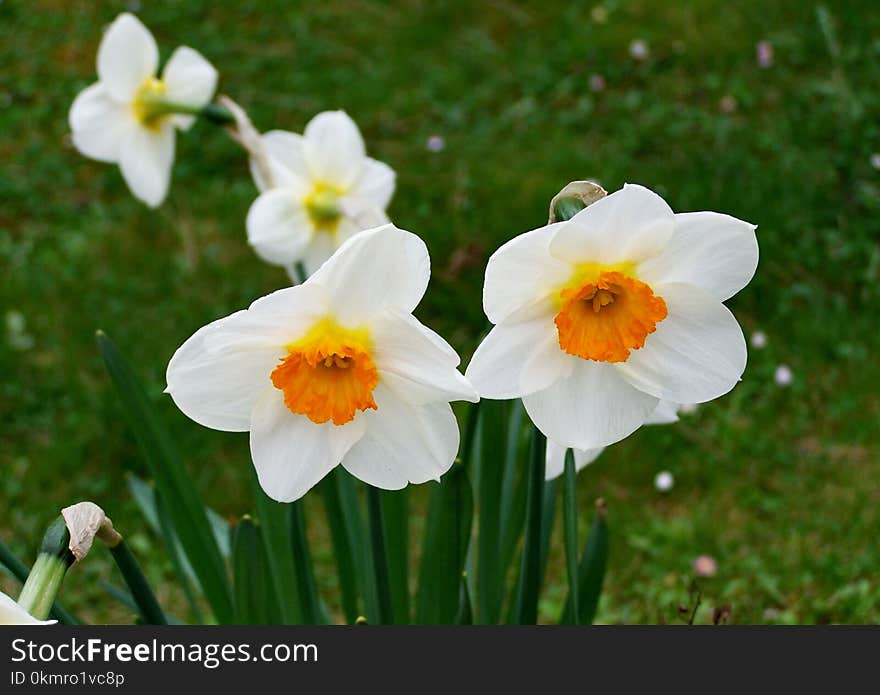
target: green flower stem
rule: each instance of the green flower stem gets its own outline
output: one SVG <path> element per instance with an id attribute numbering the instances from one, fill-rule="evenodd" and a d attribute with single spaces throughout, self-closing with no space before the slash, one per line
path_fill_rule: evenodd
<path id="1" fill-rule="evenodd" d="M 167 620 L 152 590 L 137 561 L 124 540 L 120 537 L 116 544 L 108 547 L 125 581 L 129 587 L 143 619 L 145 624 L 158 625 L 167 625 Z"/>
<path id="2" fill-rule="evenodd" d="M 570 600 L 572 605 L 572 615 L 574 624 L 579 624 L 580 611 L 577 549 L 578 551 L 578 542 L 576 480 L 577 473 L 572 449 L 567 449 L 565 456 L 563 491 L 564 540 Z"/>
<path id="3" fill-rule="evenodd" d="M 29 571 L 26 565 L 16 556 L 12 552 L 1 540 L 0 543 L 0 565 L 5 566 L 14 577 L 24 585 L 29 575 Z M 59 604 L 55 602 L 50 612 L 50 617 L 59 621 L 60 623 L 68 625 L 78 625 L 80 621 Z"/>
<path id="4" fill-rule="evenodd" d="M 522 555 L 519 599 L 515 615 L 515 624 L 535 624 L 537 620 L 537 607 L 540 590 L 541 570 L 541 558 L 543 507 L 545 468 L 546 438 L 535 426 L 531 438 L 527 504 L 525 526 L 525 537 Z"/>
<path id="5" fill-rule="evenodd" d="M 579 199 L 574 197 L 564 197 L 557 200 L 555 210 L 558 221 L 565 221 L 570 219 L 579 212 L 587 207 L 586 203 Z"/>
<path id="6" fill-rule="evenodd" d="M 389 569 L 385 541 L 385 534 L 381 495 L 380 491 L 372 486 L 367 484 L 366 489 L 373 571 L 378 598 L 379 624 L 391 624 L 393 620 L 393 606 L 390 591 Z"/>
<path id="7" fill-rule="evenodd" d="M 39 554 L 26 580 L 18 601 L 20 606 L 38 620 L 45 620 L 49 615 L 67 570 L 76 561 L 69 548 L 70 536 L 63 518 L 59 516 L 47 529 Z"/>
<path id="8" fill-rule="evenodd" d="M 148 109 L 145 119 L 148 122 L 165 115 L 172 114 L 191 115 L 221 126 L 231 125 L 235 123 L 235 119 L 231 111 L 226 107 L 213 102 L 203 106 L 196 106 L 169 101 L 159 96 L 146 98 L 144 102 Z"/>

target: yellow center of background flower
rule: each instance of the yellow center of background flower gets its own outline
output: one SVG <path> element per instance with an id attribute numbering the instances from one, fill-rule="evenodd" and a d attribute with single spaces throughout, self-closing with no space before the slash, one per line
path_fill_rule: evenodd
<path id="1" fill-rule="evenodd" d="M 164 113 L 161 102 L 166 90 L 164 82 L 156 77 L 148 77 L 138 90 L 132 103 L 132 107 L 136 117 L 143 125 L 158 130 L 160 120 L 159 116 Z"/>
<path id="2" fill-rule="evenodd" d="M 352 420 L 358 410 L 377 409 L 372 393 L 378 382 L 378 373 L 369 353 L 369 336 L 365 330 L 344 329 L 331 319 L 325 319 L 310 330 L 304 338 L 288 346 L 288 352 L 271 374 L 272 385 L 283 392 L 285 405 L 294 413 L 304 415 L 319 425 L 330 420 L 336 425 L 342 425 Z"/>
<path id="3" fill-rule="evenodd" d="M 338 198 L 343 194 L 338 188 L 322 182 L 316 182 L 311 191 L 304 199 L 304 204 L 316 231 L 321 232 L 335 233 L 342 214 L 338 204 Z"/>
<path id="4" fill-rule="evenodd" d="M 647 335 L 655 331 L 655 325 L 667 317 L 667 308 L 663 299 L 655 295 L 648 285 L 618 270 L 604 270 L 592 279 L 576 283 L 560 291 L 561 308 L 555 319 L 560 347 L 567 353 L 586 359 L 609 362 L 622 362 L 627 360 L 631 349 L 643 348 Z"/>

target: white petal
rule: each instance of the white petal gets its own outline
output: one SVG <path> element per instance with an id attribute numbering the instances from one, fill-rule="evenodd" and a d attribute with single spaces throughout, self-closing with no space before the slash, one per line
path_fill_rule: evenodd
<path id="1" fill-rule="evenodd" d="M 318 233 L 313 236 L 305 250 L 301 259 L 307 278 L 312 276 L 333 254 L 337 248 L 334 235 L 323 233 Z M 290 274 L 293 279 L 298 280 L 295 276 L 295 269 L 290 269 Z"/>
<path id="2" fill-rule="evenodd" d="M 381 380 L 402 400 L 414 404 L 458 400 L 478 401 L 478 396 L 474 388 L 458 371 L 459 357 L 447 342 L 411 315 L 388 310 L 370 324 L 370 335 L 373 345 L 372 356 Z"/>
<path id="3" fill-rule="evenodd" d="M 566 378 L 571 372 L 579 358 L 568 355 L 559 348 L 558 334 L 550 314 L 529 320 L 511 323 L 504 322 L 494 327 L 478 347 L 466 370 L 466 377 L 476 388 L 482 397 L 494 399 L 509 399 L 522 397 L 546 388 L 561 378 Z"/>
<path id="4" fill-rule="evenodd" d="M 548 439 L 546 447 L 545 472 L 545 479 L 550 480 L 559 476 L 564 472 L 565 458 L 567 447 L 563 447 Z M 575 470 L 579 471 L 592 462 L 604 451 L 604 447 L 587 450 L 574 450 Z"/>
<path id="5" fill-rule="evenodd" d="M 675 231 L 669 242 L 660 255 L 649 259 L 639 266 L 638 275 L 649 284 L 684 282 L 699 286 L 723 302 L 740 291 L 753 277 L 757 267 L 759 252 L 754 225 L 724 214 L 709 212 L 675 214 Z"/>
<path id="6" fill-rule="evenodd" d="M 550 243 L 551 253 L 559 259 L 573 263 L 588 262 L 611 264 L 619 262 L 639 262 L 661 252 L 673 234 L 674 228 L 674 215 L 670 207 L 661 197 L 642 186 L 627 184 L 621 189 L 597 201 L 578 213 L 560 228 Z"/>
<path id="7" fill-rule="evenodd" d="M 156 207 L 164 201 L 168 191 L 174 157 L 175 131 L 172 121 L 165 121 L 159 125 L 157 129 L 142 127 L 133 128 L 123 141 L 119 163 L 122 174 L 131 192 L 139 199 L 151 207 Z"/>
<path id="8" fill-rule="evenodd" d="M 251 454 L 260 484 L 268 496 L 279 502 L 292 502 L 301 497 L 329 473 L 364 434 L 366 424 L 360 416 L 340 427 L 329 421 L 321 424 L 314 423 L 305 416 L 292 413 L 285 405 L 282 392 L 273 387 L 265 391 L 258 400 L 252 414 L 250 440 Z"/>
<path id="9" fill-rule="evenodd" d="M 611 364 L 582 360 L 578 360 L 570 376 L 559 380 L 548 388 L 523 398 L 523 403 L 531 419 L 548 438 L 564 446 L 585 450 L 606 446 L 621 440 L 641 426 L 656 407 L 658 399 L 635 388 L 625 381 Z"/>
<path id="10" fill-rule="evenodd" d="M 337 187 L 346 189 L 353 184 L 361 174 L 365 163 L 365 146 L 357 126 L 344 111 L 329 111 L 318 114 L 307 125 L 304 132 L 305 142 L 305 156 L 311 175 L 315 178 Z"/>
<path id="11" fill-rule="evenodd" d="M 202 107 L 210 102 L 216 89 L 217 81 L 217 71 L 200 53 L 186 46 L 182 46 L 176 49 L 163 70 L 163 80 L 166 89 L 165 98 L 173 102 L 198 107 Z M 194 123 L 195 116 L 175 115 L 175 122 L 179 128 L 186 130 Z"/>
<path id="12" fill-rule="evenodd" d="M 129 102 L 146 79 L 155 76 L 158 66 L 158 49 L 152 34 L 133 14 L 122 13 L 111 23 L 100 44 L 97 59 L 97 70 L 100 81 L 106 85 L 112 95 L 119 100 Z"/>
<path id="13" fill-rule="evenodd" d="M 245 310 L 208 324 L 194 334 L 173 355 L 166 372 L 167 389 L 178 408 L 191 419 L 206 427 L 226 431 L 246 431 L 250 428 L 251 413 L 258 397 L 271 383 L 271 373 L 284 353 L 280 342 L 266 330 L 268 326 L 252 313 Z"/>
<path id="14" fill-rule="evenodd" d="M 54 624 L 58 621 L 53 620 L 43 621 L 37 620 L 21 607 L 11 597 L 0 591 L 0 625 L 49 625 Z"/>
<path id="15" fill-rule="evenodd" d="M 73 143 L 82 154 L 99 161 L 114 162 L 118 161 L 125 136 L 138 125 L 130 106 L 112 98 L 105 85 L 96 82 L 81 92 L 73 102 L 69 115 L 69 123 L 72 133 Z"/>
<path id="16" fill-rule="evenodd" d="M 311 277 L 312 282 L 325 286 L 337 318 L 343 325 L 360 325 L 387 307 L 396 309 L 403 313 L 411 313 L 424 295 L 430 277 L 430 260 L 427 248 L 419 237 L 390 224 L 356 234 L 345 242 Z"/>
<path id="17" fill-rule="evenodd" d="M 345 469 L 360 480 L 381 489 L 400 489 L 411 483 L 422 483 L 437 479 L 451 467 L 457 454 L 459 445 L 459 428 L 449 403 L 439 403 L 416 406 L 400 401 L 389 391 L 380 386 L 373 392 L 378 408 L 362 413 L 367 429 L 363 438 L 347 453 L 342 462 Z"/>
<path id="18" fill-rule="evenodd" d="M 376 208 L 383 211 L 388 205 L 394 192 L 396 175 L 393 169 L 384 163 L 372 159 L 366 158 L 360 175 L 348 191 L 347 196 L 357 200 L 359 207 Z"/>
<path id="19" fill-rule="evenodd" d="M 676 283 L 665 285 L 656 285 L 653 290 L 666 301 L 668 315 L 647 338 L 643 348 L 632 351 L 627 361 L 617 366 L 621 374 L 636 387 L 659 398 L 680 403 L 700 403 L 722 396 L 734 387 L 745 369 L 747 353 L 745 340 L 741 329 L 731 312 L 717 299 L 694 285 Z"/>
<path id="20" fill-rule="evenodd" d="M 280 345 L 286 345 L 296 341 L 318 321 L 328 313 L 328 305 L 324 289 L 317 285 L 309 283 L 281 289 L 254 301 L 247 310 L 267 326 L 275 326 L 266 333 L 272 335 L 271 339 Z"/>
<path id="21" fill-rule="evenodd" d="M 648 418 L 645 424 L 670 424 L 679 421 L 678 411 L 680 404 L 665 400 L 661 400 L 658 404 L 656 409 Z"/>
<path id="22" fill-rule="evenodd" d="M 573 266 L 550 256 L 549 244 L 554 235 L 565 223 L 556 223 L 520 235 L 507 242 L 492 254 L 487 264 L 483 294 L 484 311 L 491 322 L 497 324 L 524 306 L 546 297 L 549 306 L 549 295 L 557 288 L 566 282 L 573 273 Z"/>
<path id="23" fill-rule="evenodd" d="M 258 255 L 266 262 L 277 265 L 288 265 L 302 258 L 307 246 L 315 235 L 314 226 L 300 197 L 290 188 L 275 188 L 262 193 L 250 207 L 246 221 L 248 240 Z"/>
<path id="24" fill-rule="evenodd" d="M 261 140 L 266 158 L 271 172 L 272 181 L 264 181 L 262 174 L 254 159 L 250 158 L 250 167 L 252 176 L 259 189 L 263 191 L 273 188 L 292 186 L 302 191 L 303 195 L 307 194 L 310 189 L 310 178 L 305 160 L 304 145 L 304 140 L 301 135 L 286 131 L 274 130 L 261 135 Z"/>

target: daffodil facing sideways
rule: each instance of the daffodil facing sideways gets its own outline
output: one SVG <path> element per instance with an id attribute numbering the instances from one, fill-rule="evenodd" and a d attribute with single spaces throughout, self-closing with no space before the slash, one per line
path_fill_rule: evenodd
<path id="1" fill-rule="evenodd" d="M 123 177 L 134 196 L 151 207 L 160 205 L 167 195 L 174 158 L 176 129 L 188 130 L 194 122 L 195 114 L 212 99 L 217 84 L 217 72 L 198 51 L 184 46 L 176 49 L 164 67 L 161 77 L 157 75 L 159 56 L 157 45 L 150 31 L 132 14 L 122 13 L 114 20 L 103 37 L 97 55 L 98 81 L 85 89 L 76 97 L 69 114 L 73 143 L 82 154 L 100 161 L 118 164 Z"/>
<path id="2" fill-rule="evenodd" d="M 701 403 L 724 395 L 738 382 L 746 365 L 746 344 L 739 324 L 722 302 L 743 288 L 754 275 L 759 257 L 754 225 L 723 214 L 708 212 L 675 214 L 661 197 L 641 186 L 626 185 L 623 189 L 598 200 L 565 221 L 553 223 L 512 239 L 493 254 L 487 266 L 483 296 L 484 311 L 495 326 L 478 348 L 465 373 L 483 397 L 498 399 L 521 398 L 534 424 L 555 444 L 580 451 L 601 448 L 625 438 L 648 420 L 662 399 L 676 403 Z"/>
<path id="3" fill-rule="evenodd" d="M 343 110 L 319 113 L 307 125 L 302 135 L 279 130 L 267 132 L 261 138 L 265 157 L 263 166 L 252 157 L 251 162 L 252 175 L 261 193 L 249 210 L 246 223 L 249 242 L 261 258 L 269 263 L 286 267 L 292 279 L 298 282 L 297 264 L 301 263 L 307 277 L 315 272 L 345 240 L 365 229 L 379 226 L 388 222 L 385 212 L 395 189 L 395 173 L 389 166 L 366 156 L 365 145 L 356 124 Z"/>
<path id="4" fill-rule="evenodd" d="M 568 448 L 555 443 L 547 438 L 545 461 L 545 477 L 547 481 L 558 477 L 564 472 L 565 460 L 565 455 Z M 661 400 L 653 412 L 647 419 L 644 424 L 648 425 L 655 424 L 670 424 L 679 421 L 678 412 L 681 405 Z M 597 459 L 606 447 L 598 447 L 598 448 L 582 450 L 578 449 L 573 449 L 576 473 Z"/>
<path id="5" fill-rule="evenodd" d="M 0 591 L 0 625 L 52 625 L 58 621 L 52 620 L 38 620 L 16 603 L 17 602 L 4 593 Z"/>
<path id="6" fill-rule="evenodd" d="M 261 486 L 275 500 L 287 502 L 300 498 L 340 462 L 349 473 L 378 488 L 393 489 L 437 479 L 452 465 L 459 446 L 459 429 L 449 402 L 455 400 L 477 401 L 477 393 L 457 370 L 459 356 L 442 338 L 411 316 L 427 287 L 431 266 L 426 246 L 417 236 L 388 224 L 353 236 L 305 283 L 280 290 L 255 301 L 250 307 L 201 328 L 176 351 L 167 368 L 167 391 L 186 416 L 207 427 L 227 431 L 249 431 L 251 453 Z"/>

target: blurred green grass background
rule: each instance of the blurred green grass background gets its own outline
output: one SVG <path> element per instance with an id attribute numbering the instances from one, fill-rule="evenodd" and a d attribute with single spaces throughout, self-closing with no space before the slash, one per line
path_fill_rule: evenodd
<path id="1" fill-rule="evenodd" d="M 190 423 L 163 394 L 165 365 L 176 347 L 196 329 L 287 283 L 283 270 L 262 265 L 246 244 L 243 219 L 256 194 L 241 151 L 223 132 L 201 123 L 179 141 L 171 195 L 157 212 L 138 204 L 127 191 L 116 168 L 80 157 L 70 144 L 66 113 L 76 93 L 95 80 L 94 60 L 103 27 L 121 11 L 135 10 L 157 38 L 164 60 L 178 44 L 194 46 L 220 69 L 220 89 L 246 107 L 257 127 L 299 130 L 318 111 L 343 107 L 360 125 L 370 152 L 399 172 L 391 219 L 426 239 L 434 264 L 432 283 L 417 315 L 449 339 L 467 362 L 484 322 L 479 299 L 484 261 L 504 240 L 545 223 L 548 200 L 571 179 L 593 178 L 613 191 L 629 180 L 654 188 L 678 211 L 716 209 L 757 223 L 762 256 L 756 279 L 730 303 L 747 333 L 765 332 L 767 347 L 753 349 L 743 381 L 732 393 L 667 427 L 646 428 L 610 450 L 579 476 L 584 526 L 596 496 L 608 500 L 612 536 L 610 565 L 598 618 L 603 622 L 677 622 L 679 604 L 688 603 L 693 559 L 705 553 L 718 560 L 717 575 L 699 580 L 704 599 L 696 622 L 709 622 L 713 607 L 729 603 L 732 623 L 877 622 L 880 617 L 880 467 L 878 438 L 880 219 L 880 146 L 880 13 L 872 0 L 816 3 L 799 0 L 539 2 L 246 2 L 0 2 L 0 265 L 3 269 L 0 347 L 0 535 L 29 563 L 45 527 L 61 507 L 84 498 L 100 503 L 135 545 L 166 604 L 179 602 L 165 555 L 134 506 L 124 482 L 127 471 L 147 475 L 93 343 L 94 330 L 103 327 L 131 359 L 172 431 L 205 499 L 225 516 L 250 512 L 247 436 L 215 432 Z M 68 576 L 62 599 L 93 621 L 130 620 L 96 583 L 115 574 L 100 551 Z M 333 594 L 335 578 L 318 498 L 306 498 L 321 586 Z M 565 596 L 564 565 L 556 554 L 541 607 L 551 617 Z M 658 470 L 672 471 L 676 486 L 663 496 L 652 485 Z M 773 45 L 773 65 L 762 68 L 755 57 L 759 40 Z M 773 382 L 777 365 L 790 365 L 794 381 L 786 388 Z M 649 48 L 645 59 L 632 58 L 629 45 L 639 39 Z M 430 136 L 443 138 L 442 151 L 428 151 Z"/>

